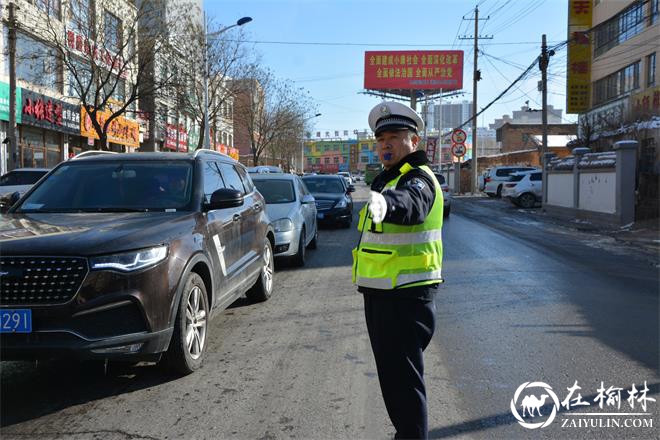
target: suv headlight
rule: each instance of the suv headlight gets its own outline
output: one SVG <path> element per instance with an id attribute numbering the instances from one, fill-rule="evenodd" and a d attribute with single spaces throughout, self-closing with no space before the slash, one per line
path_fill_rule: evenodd
<path id="1" fill-rule="evenodd" d="M 347 200 L 344 198 L 343 198 L 334 206 L 337 208 L 346 208 L 348 205 Z"/>
<path id="2" fill-rule="evenodd" d="M 285 232 L 293 230 L 293 222 L 288 218 L 283 218 L 273 222 L 273 225 L 275 232 Z"/>
<path id="3" fill-rule="evenodd" d="M 124 253 L 90 258 L 91 269 L 109 269 L 127 272 L 138 270 L 158 263 L 167 257 L 167 245 L 157 247 Z"/>

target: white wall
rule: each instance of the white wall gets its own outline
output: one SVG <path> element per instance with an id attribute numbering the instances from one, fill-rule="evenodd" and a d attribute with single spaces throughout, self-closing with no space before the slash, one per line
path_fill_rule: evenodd
<path id="1" fill-rule="evenodd" d="M 579 209 L 612 214 L 616 212 L 616 172 L 598 172 L 592 173 L 582 172 L 580 175 L 579 200 Z"/>
<path id="2" fill-rule="evenodd" d="M 572 208 L 574 205 L 573 176 L 572 172 L 570 173 L 548 173 L 547 176 L 548 183 L 547 198 L 547 203 L 551 205 Z"/>

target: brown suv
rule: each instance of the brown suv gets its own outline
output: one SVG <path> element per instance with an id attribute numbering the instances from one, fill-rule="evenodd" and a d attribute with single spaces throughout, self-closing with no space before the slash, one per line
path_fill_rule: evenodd
<path id="1" fill-rule="evenodd" d="M 273 247 L 274 233 L 264 209 L 265 203 L 243 166 L 229 157 L 207 150 L 199 150 L 194 153 L 136 153 L 92 156 L 63 162 L 21 198 L 0 220 L 0 355 L 2 360 L 69 357 L 132 360 L 158 360 L 163 353 L 173 367 L 183 373 L 190 373 L 201 365 L 208 337 L 208 319 L 245 293 L 250 300 L 263 301 L 271 297 L 273 286 Z"/>

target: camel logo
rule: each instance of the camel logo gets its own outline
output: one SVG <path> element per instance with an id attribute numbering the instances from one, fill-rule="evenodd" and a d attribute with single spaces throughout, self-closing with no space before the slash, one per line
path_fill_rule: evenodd
<path id="1" fill-rule="evenodd" d="M 555 417 L 560 404 L 557 396 L 548 384 L 541 382 L 525 382 L 516 391 L 510 405 L 512 413 L 522 427 L 532 429 L 543 428 L 551 424 Z M 540 398 L 531 393 L 524 396 L 519 404 L 517 403 L 522 392 L 531 388 L 541 388 Z M 540 411 L 546 403 L 547 398 L 550 398 L 554 404 L 550 414 L 544 414 Z M 533 418 L 537 417 L 539 418 L 548 416 L 547 420 L 535 423 L 527 422 L 525 417 Z M 517 406 L 519 405 L 522 409 L 522 416 L 518 411 Z"/>

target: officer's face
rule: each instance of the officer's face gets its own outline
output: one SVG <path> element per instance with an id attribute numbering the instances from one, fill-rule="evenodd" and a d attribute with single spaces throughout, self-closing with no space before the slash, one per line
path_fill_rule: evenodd
<path id="1" fill-rule="evenodd" d="M 401 161 L 406 156 L 414 151 L 419 140 L 418 136 L 408 130 L 399 130 L 397 131 L 386 131 L 379 134 L 376 139 L 379 158 L 384 167 L 388 169 Z"/>

